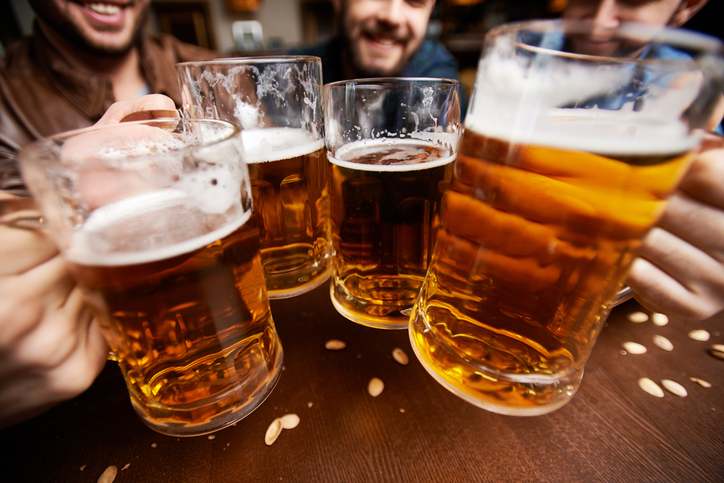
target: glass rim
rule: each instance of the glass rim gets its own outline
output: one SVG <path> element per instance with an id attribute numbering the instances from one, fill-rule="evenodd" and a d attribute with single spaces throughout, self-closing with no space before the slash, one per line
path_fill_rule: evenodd
<path id="1" fill-rule="evenodd" d="M 321 58 L 317 56 L 307 55 L 275 55 L 271 56 L 228 57 L 198 61 L 189 61 L 176 63 L 174 67 L 179 68 L 192 66 L 199 67 L 215 65 L 252 65 L 278 63 L 280 64 L 307 63 L 319 63 L 321 66 Z"/>
<path id="2" fill-rule="evenodd" d="M 231 128 L 230 132 L 220 138 L 197 144 L 187 145 L 168 151 L 124 156 L 125 159 L 136 159 L 161 157 L 170 153 L 185 153 L 204 148 L 212 147 L 229 141 L 236 137 L 240 138 L 241 128 L 238 124 L 225 120 L 210 118 L 190 118 L 186 117 L 176 118 L 167 117 L 115 123 L 98 126 L 94 125 L 83 128 L 62 132 L 38 139 L 23 147 L 16 158 L 21 163 L 37 162 L 42 160 L 31 157 L 30 153 L 41 150 L 50 142 L 66 141 L 77 136 L 94 132 L 109 131 L 122 127 L 136 125 L 151 125 L 163 123 L 190 124 L 207 124 L 225 125 Z"/>
<path id="3" fill-rule="evenodd" d="M 605 31 L 613 33 L 618 38 L 645 39 L 649 42 L 657 42 L 669 45 L 673 47 L 688 48 L 712 54 L 724 55 L 724 42 L 715 36 L 680 27 L 676 27 L 638 22 L 622 22 L 617 28 L 606 28 Z M 594 25 L 592 20 L 559 18 L 555 19 L 537 19 L 506 23 L 491 29 L 485 36 L 485 42 L 494 37 L 508 35 L 525 30 L 536 31 L 540 33 L 563 33 L 580 34 L 589 32 Z M 526 48 L 542 52 L 554 52 L 577 58 L 602 59 L 608 59 L 622 61 L 644 61 L 652 63 L 671 63 L 682 62 L 682 60 L 662 59 L 632 59 L 561 52 L 557 50 L 525 45 Z"/>
<path id="4" fill-rule="evenodd" d="M 322 87 L 331 89 L 335 88 L 352 86 L 359 87 L 388 87 L 382 84 L 392 85 L 392 87 L 408 87 L 416 84 L 423 85 L 446 85 L 456 87 L 460 87 L 461 83 L 458 79 L 431 77 L 374 77 L 372 78 L 349 79 L 327 83 Z"/>

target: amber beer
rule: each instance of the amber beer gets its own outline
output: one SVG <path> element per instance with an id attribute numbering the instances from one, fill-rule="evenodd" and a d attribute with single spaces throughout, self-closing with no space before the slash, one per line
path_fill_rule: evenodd
<path id="1" fill-rule="evenodd" d="M 326 281 L 331 273 L 331 248 L 329 228 L 329 193 L 327 183 L 328 168 L 323 139 L 314 139 L 307 130 L 287 128 L 250 129 L 242 132 L 251 179 L 256 223 L 260 230 L 261 254 L 269 292 L 271 298 L 286 298 L 306 292 Z"/>
<path id="2" fill-rule="evenodd" d="M 122 200 L 95 210 L 79 232 L 74 234 L 69 248 L 64 254 L 76 279 L 85 291 L 125 377 L 135 410 L 148 425 L 159 432 L 177 436 L 201 434 L 233 423 L 253 410 L 267 397 L 281 373 L 282 351 L 267 301 L 258 242 L 259 232 L 249 221 L 249 211 L 229 220 L 217 214 L 218 226 L 210 225 L 208 214 L 196 210 L 173 189 Z M 176 230 L 160 229 L 153 224 L 162 219 L 173 219 Z"/>
<path id="3" fill-rule="evenodd" d="M 626 272 L 642 242 L 642 238 L 660 216 L 664 201 L 681 178 L 692 148 L 691 142 L 663 139 L 643 145 L 601 140 L 585 151 L 571 146 L 572 138 L 543 136 L 540 144 L 516 144 L 481 133 L 472 122 L 466 126 L 451 186 L 442 203 L 441 226 L 431 265 L 410 325 L 413 347 L 426 369 L 443 385 L 471 403 L 503 414 L 528 415 L 544 414 L 566 403 L 579 385 L 588 356 L 607 314 L 607 305 L 621 287 Z"/>
<path id="4" fill-rule="evenodd" d="M 417 296 L 428 266 L 437 227 L 440 200 L 451 179 L 454 156 L 450 148 L 422 141 L 388 140 L 384 142 L 374 141 L 351 143 L 337 150 L 335 158 L 330 158 L 332 201 L 332 238 L 335 251 L 334 279 L 331 288 L 331 298 L 338 311 L 346 317 L 360 324 L 380 328 L 407 328 L 410 310 Z"/>

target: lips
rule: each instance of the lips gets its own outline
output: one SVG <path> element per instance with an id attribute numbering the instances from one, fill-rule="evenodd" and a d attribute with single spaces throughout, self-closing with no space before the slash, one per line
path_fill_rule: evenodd
<path id="1" fill-rule="evenodd" d="M 92 3 L 86 5 L 86 9 L 87 8 L 100 15 L 115 15 L 120 13 L 121 9 L 118 5 L 98 3 Z"/>
<path id="2" fill-rule="evenodd" d="M 130 5 L 126 2 L 100 1 L 96 1 L 86 2 L 78 2 L 78 4 L 85 15 L 94 22 L 106 26 L 117 26 L 123 24 L 125 17 L 125 10 Z"/>
<path id="3" fill-rule="evenodd" d="M 392 45 L 399 42 L 394 38 L 388 36 L 370 35 L 367 37 L 374 42 L 384 45 Z"/>
<path id="4" fill-rule="evenodd" d="M 404 41 L 396 36 L 385 33 L 372 31 L 364 33 L 363 38 L 366 40 L 368 45 L 373 51 L 386 52 L 392 49 L 397 49 L 403 47 Z"/>
<path id="5" fill-rule="evenodd" d="M 619 41 L 610 37 L 600 38 L 580 36 L 573 37 L 575 52 L 582 54 L 593 55 L 614 55 L 620 45 Z"/>

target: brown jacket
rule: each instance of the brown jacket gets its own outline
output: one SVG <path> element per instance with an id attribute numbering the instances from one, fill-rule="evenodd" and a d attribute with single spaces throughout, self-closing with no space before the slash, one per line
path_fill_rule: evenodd
<path id="1" fill-rule="evenodd" d="M 34 36 L 24 38 L 10 45 L 6 51 L 4 60 L 0 60 L 0 169 L 4 169 L 2 165 L 3 160 L 26 144 L 42 137 L 91 125 L 96 122 L 114 101 L 112 85 L 109 79 L 90 72 L 81 71 L 66 62 L 36 27 Z M 161 93 L 171 97 L 179 106 L 181 101 L 174 66 L 177 62 L 200 60 L 218 57 L 217 53 L 183 43 L 168 35 L 142 35 L 139 43 L 142 72 L 148 84 L 151 93 Z M 0 189 L 10 189 L 3 186 L 0 178 Z"/>

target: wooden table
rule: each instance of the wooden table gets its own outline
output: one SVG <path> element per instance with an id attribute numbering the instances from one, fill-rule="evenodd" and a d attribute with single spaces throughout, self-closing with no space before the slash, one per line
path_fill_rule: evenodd
<path id="1" fill-rule="evenodd" d="M 437 482 L 596 482 L 699 482 L 724 481 L 724 362 L 707 353 L 713 343 L 724 343 L 724 317 L 697 323 L 673 320 L 663 327 L 627 321 L 627 314 L 642 309 L 634 300 L 614 309 L 588 363 L 581 388 L 570 403 L 552 414 L 530 418 L 500 416 L 470 405 L 438 386 L 414 358 L 406 331 L 383 331 L 355 325 L 335 313 L 326 286 L 294 299 L 272 302 L 272 311 L 285 349 L 285 368 L 277 387 L 263 405 L 242 421 L 209 437 L 179 438 L 161 435 L 144 426 L 133 411 L 118 367 L 110 362 L 89 391 L 26 423 L 0 432 L 1 455 L 0 478 L 14 482 L 95 482 L 110 464 L 119 468 L 115 482 Z M 636 380 L 645 376 L 657 381 L 666 378 L 680 382 L 689 393 L 684 399 L 668 393 L 661 400 L 640 390 Z M 264 445 L 264 433 L 273 419 L 287 413 L 297 413 L 302 420 L 297 428 L 284 431 L 272 446 Z M 377 376 L 386 383 L 381 395 L 373 399 L 365 389 L 370 378 Z M 636 341 L 649 348 L 645 355 L 623 353 L 623 342 Z M 671 353 L 657 348 L 651 341 L 655 334 L 663 335 L 675 344 Z M 709 342 L 698 342 L 686 336 L 690 330 L 702 328 L 712 333 Z M 405 367 L 392 360 L 391 351 L 399 346 L 412 357 Z M 347 348 L 336 353 L 325 349 L 324 343 L 333 337 L 347 342 Z M 712 383 L 711 389 L 699 385 L 688 378 L 697 377 Z"/>

